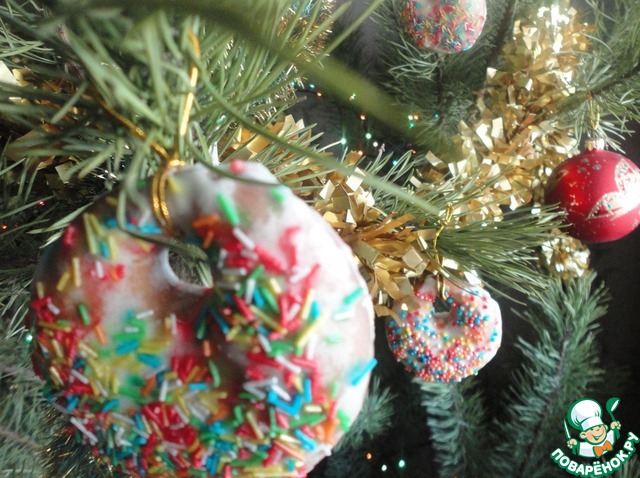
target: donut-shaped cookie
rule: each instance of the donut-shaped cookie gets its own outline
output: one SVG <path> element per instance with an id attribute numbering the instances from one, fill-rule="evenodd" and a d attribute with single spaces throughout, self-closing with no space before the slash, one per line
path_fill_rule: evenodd
<path id="1" fill-rule="evenodd" d="M 472 47 L 481 35 L 487 17 L 487 6 L 485 0 L 404 0 L 401 15 L 403 25 L 408 36 L 418 48 L 424 48 L 439 53 L 450 54 L 468 50 Z"/>
<path id="2" fill-rule="evenodd" d="M 124 228 L 117 226 L 118 195 L 104 196 L 77 218 L 43 256 L 35 276 L 30 316 L 35 329 L 33 361 L 36 372 L 47 380 L 48 400 L 69 418 L 72 431 L 117 469 L 132 476 L 301 477 L 327 454 L 357 416 L 364 398 L 373 360 L 372 305 L 350 250 L 317 213 L 281 184 L 259 163 L 232 162 L 228 171 L 233 177 L 221 177 L 201 166 L 179 168 L 168 173 L 163 204 L 177 236 L 205 252 L 214 280 L 209 288 L 181 281 L 170 267 L 168 249 L 143 237 L 163 235 L 152 208 L 148 183 L 126 202 Z"/>
<path id="3" fill-rule="evenodd" d="M 437 312 L 434 306 L 438 295 L 436 278 L 429 276 L 410 300 L 398 303 L 393 307 L 397 318 L 390 318 L 387 323 L 387 336 L 392 352 L 398 361 L 402 362 L 407 371 L 428 382 L 457 382 L 470 375 L 474 374 L 494 357 L 501 343 L 502 328 L 501 313 L 498 305 L 484 289 L 468 285 L 463 289 L 444 279 L 443 297 L 450 310 L 443 312 Z M 417 301 L 418 308 L 409 311 L 408 303 Z"/>

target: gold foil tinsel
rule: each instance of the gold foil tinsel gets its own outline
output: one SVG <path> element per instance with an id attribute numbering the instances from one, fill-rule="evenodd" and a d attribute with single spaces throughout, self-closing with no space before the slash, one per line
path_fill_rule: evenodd
<path id="1" fill-rule="evenodd" d="M 568 0 L 562 0 L 558 5 L 540 8 L 532 19 L 515 21 L 513 39 L 502 49 L 502 70 L 488 69 L 485 88 L 478 93 L 477 105 L 479 120 L 472 124 L 462 122 L 459 126 L 459 135 L 453 139 L 459 148 L 464 161 L 445 163 L 430 155 L 426 156 L 432 168 L 423 174 L 431 182 L 442 180 L 450 173 L 475 176 L 477 184 L 488 184 L 492 178 L 497 178 L 481 197 L 475 198 L 457 212 L 458 220 L 481 219 L 502 220 L 502 209 L 497 205 L 506 205 L 512 210 L 527 204 L 539 205 L 543 198 L 546 181 L 555 167 L 576 152 L 577 142 L 573 134 L 573 127 L 556 115 L 559 101 L 574 93 L 571 84 L 580 66 L 580 56 L 589 46 L 588 36 L 593 27 L 577 21 L 577 10 L 570 8 Z M 588 268 L 588 250 L 579 241 L 569 238 L 559 238 L 556 246 L 562 243 L 563 252 L 544 256 L 550 273 L 563 276 L 580 275 Z M 473 216 L 465 215 L 465 210 L 473 212 Z"/>
<path id="2" fill-rule="evenodd" d="M 589 268 L 589 250 L 582 242 L 574 238 L 564 235 L 557 229 L 553 231 L 558 235 L 541 246 L 540 257 L 540 262 L 548 271 L 550 275 L 563 279 L 567 279 L 581 275 Z"/>
<path id="3" fill-rule="evenodd" d="M 387 307 L 389 299 L 397 300 L 413 294 L 412 281 L 429 270 L 434 272 L 442 266 L 432 259 L 437 255 L 431 248 L 438 224 L 433 225 L 433 229 L 419 229 L 414 225 L 419 222 L 412 214 L 400 215 L 377 208 L 373 195 L 363 182 L 357 164 L 361 157 L 359 153 L 349 152 L 342 163 L 353 168 L 353 174 L 346 176 L 336 172 L 327 172 L 308 159 L 293 168 L 287 166 L 285 160 L 280 167 L 271 168 L 273 173 L 284 183 L 293 189 L 298 196 L 309 201 L 314 207 L 352 249 L 366 281 L 378 315 L 389 315 L 390 311 Z M 240 151 L 233 156 L 248 159 L 258 159 L 262 150 L 272 144 L 263 137 L 253 137 L 247 130 L 239 129 L 236 133 L 237 144 L 232 149 Z M 296 123 L 289 115 L 284 121 L 274 123 L 270 128 L 271 133 L 279 135 L 288 134 L 289 139 L 297 139 L 291 132 L 302 129 L 302 122 Z M 457 266 L 449 261 L 445 265 L 452 269 Z"/>
<path id="4" fill-rule="evenodd" d="M 502 220 L 503 213 L 500 204 L 515 209 L 526 204 L 538 204 L 543 196 L 543 186 L 552 170 L 575 151 L 577 144 L 570 125 L 563 123 L 556 115 L 558 101 L 572 93 L 571 82 L 579 67 L 579 54 L 588 48 L 588 37 L 591 27 L 578 21 L 576 11 L 564 0 L 559 6 L 541 8 L 533 19 L 516 21 L 512 40 L 503 48 L 502 70 L 489 70 L 484 90 L 478 93 L 479 120 L 473 124 L 461 123 L 456 141 L 460 147 L 464 160 L 446 163 L 428 152 L 426 160 L 432 166 L 421 173 L 422 184 L 415 178 L 417 188 L 429 186 L 425 183 L 439 183 L 451 175 L 464 176 L 486 186 L 483 194 L 457 206 L 453 223 L 487 219 Z M 412 293 L 412 281 L 428 272 L 455 270 L 459 267 L 444 257 L 443 268 L 435 260 L 439 255 L 432 248 L 437 226 L 417 228 L 423 221 L 406 214 L 401 216 L 377 208 L 372 196 L 357 176 L 345 177 L 336 173 L 315 177 L 317 193 L 307 198 L 352 248 L 359 262 L 379 314 L 388 314 L 388 299 L 397 300 Z M 551 274 L 565 277 L 582 274 L 588 267 L 588 250 L 581 243 L 558 232 L 557 238 L 546 245 L 541 254 L 541 263 L 547 266 Z M 360 156 L 352 152 L 345 160 L 354 166 Z M 286 175 L 280 179 L 293 186 L 300 182 Z"/>

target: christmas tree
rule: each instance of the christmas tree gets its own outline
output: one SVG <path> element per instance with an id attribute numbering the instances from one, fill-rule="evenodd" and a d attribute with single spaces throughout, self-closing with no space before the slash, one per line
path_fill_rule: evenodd
<path id="1" fill-rule="evenodd" d="M 584 243 L 626 236 L 638 225 L 640 173 L 626 157 L 615 155 L 615 189 L 591 191 L 608 155 L 623 148 L 640 116 L 640 1 L 634 0 L 571 2 L 564 0 L 427 1 L 375 0 L 354 5 L 328 0 L 145 0 L 6 0 L 0 7 L 0 160 L 2 233 L 0 243 L 0 469 L 8 476 L 244 476 L 317 477 L 420 476 L 461 477 L 640 476 L 634 453 L 639 432 L 633 326 L 620 317 L 617 294 L 607 320 L 629 331 L 618 353 L 603 354 L 602 326 L 611 295 L 589 264 L 589 254 L 611 251 Z M 297 266 L 315 253 L 348 272 L 352 255 L 363 279 L 338 278 L 346 306 L 361 301 L 375 313 L 375 359 L 351 367 L 346 381 L 362 389 L 373 370 L 358 418 L 330 405 L 338 387 L 316 387 L 311 347 L 367 348 L 366 336 L 308 338 L 327 320 L 311 287 L 300 299 L 282 292 L 281 278 L 291 274 L 305 284 L 315 273 Z M 349 248 L 346 258 L 310 239 L 306 250 L 292 246 L 297 229 L 283 237 L 293 273 L 241 231 L 248 211 L 260 222 L 297 220 L 292 211 L 278 216 L 289 190 L 320 215 Z M 152 309 L 126 315 L 121 333 L 109 330 L 79 296 L 90 283 L 87 301 L 161 304 L 166 313 L 155 320 Z M 587 456 L 569 441 L 592 440 L 586 425 L 571 413 L 585 397 L 607 405 L 588 420 L 616 437 L 610 450 Z M 177 360 L 165 371 L 159 344 L 145 338 L 146 329 L 181 340 L 187 331 L 195 334 L 203 363 Z M 242 390 L 218 388 L 231 374 L 237 349 L 262 365 L 246 369 Z M 247 192 L 242 210 L 200 181 L 205 177 Z M 158 252 L 174 271 L 161 288 L 156 283 L 161 274 L 135 257 Z M 77 245 L 79 234 L 92 266 L 64 251 Z M 291 389 L 278 388 L 263 370 L 278 369 Z M 193 210 L 211 195 L 220 215 Z M 51 297 L 73 302 L 73 317 L 65 315 Z M 181 308 L 194 319 L 186 325 L 172 312 Z M 575 172 L 560 164 L 577 156 Z M 198 315 L 203 303 L 220 311 Z M 195 237 L 179 233 L 185 220 Z M 261 163 L 269 172 L 254 173 L 253 163 Z M 128 412 L 122 403 L 134 404 L 141 412 Z M 122 279 L 137 268 L 135 283 Z M 106 364 L 132 373 L 105 371 Z M 341 327 L 343 310 L 332 318 Z M 367 288 L 347 289 L 360 280 Z M 623 240 L 629 248 L 637 234 Z"/>

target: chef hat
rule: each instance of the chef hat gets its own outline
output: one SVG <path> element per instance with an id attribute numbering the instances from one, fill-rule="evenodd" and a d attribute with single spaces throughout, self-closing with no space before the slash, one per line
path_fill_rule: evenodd
<path id="1" fill-rule="evenodd" d="M 601 418 L 602 412 L 602 408 L 595 400 L 589 399 L 585 399 L 575 402 L 569 409 L 567 416 L 569 423 L 575 428 L 583 432 L 597 425 L 603 425 L 603 422 Z"/>

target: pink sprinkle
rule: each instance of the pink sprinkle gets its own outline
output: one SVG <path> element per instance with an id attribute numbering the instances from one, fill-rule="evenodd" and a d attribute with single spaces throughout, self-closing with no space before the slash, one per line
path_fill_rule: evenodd
<path id="1" fill-rule="evenodd" d="M 316 434 L 308 425 L 304 425 L 300 427 L 300 430 L 306 435 L 310 437 L 315 439 L 316 438 Z"/>
<path id="2" fill-rule="evenodd" d="M 78 227 L 72 224 L 67 227 L 64 232 L 63 237 L 63 244 L 68 247 L 72 247 L 76 241 L 78 234 Z"/>
<path id="3" fill-rule="evenodd" d="M 289 310 L 289 302 L 288 295 L 284 294 L 278 296 L 277 300 L 280 312 L 279 317 L 281 324 L 286 327 L 289 319 L 287 315 L 287 311 Z"/>
<path id="4" fill-rule="evenodd" d="M 317 363 L 300 356 L 298 356 L 292 355 L 289 360 L 293 363 L 297 365 L 305 368 L 310 369 L 315 371 L 317 368 Z"/>
<path id="5" fill-rule="evenodd" d="M 254 314 L 242 298 L 234 295 L 233 299 L 241 313 L 247 320 L 247 321 L 251 322 L 255 320 L 255 316 Z"/>
<path id="6" fill-rule="evenodd" d="M 245 373 L 248 379 L 257 381 L 266 379 L 266 375 L 263 371 L 259 370 L 257 366 L 249 364 L 245 369 Z"/>
<path id="7" fill-rule="evenodd" d="M 241 460 L 246 460 L 250 458 L 251 458 L 252 454 L 250 451 L 245 448 L 240 448 L 240 450 L 238 452 L 238 458 Z"/>
<path id="8" fill-rule="evenodd" d="M 280 239 L 279 244 L 281 248 L 284 252 L 286 256 L 289 267 L 291 269 L 296 266 L 299 262 L 299 250 L 296 244 L 295 237 L 300 231 L 300 226 L 291 226 L 285 229 Z"/>
<path id="9" fill-rule="evenodd" d="M 277 448 L 273 447 L 269 449 L 269 450 L 267 458 L 264 459 L 262 463 L 263 467 L 268 467 L 274 464 L 278 461 L 279 456 L 281 455 L 280 451 Z"/>
<path id="10" fill-rule="evenodd" d="M 274 256 L 260 245 L 256 245 L 255 251 L 258 256 L 260 260 L 264 265 L 267 271 L 278 274 L 282 274 L 284 272 L 285 268 L 281 261 Z"/>
<path id="11" fill-rule="evenodd" d="M 245 162 L 240 160 L 235 159 L 230 162 L 229 168 L 233 173 L 238 174 L 242 173 L 245 169 Z"/>
<path id="12" fill-rule="evenodd" d="M 287 327 L 288 331 L 292 331 L 296 330 L 301 327 L 303 323 L 302 319 L 298 318 L 289 321 Z"/>
<path id="13" fill-rule="evenodd" d="M 304 288 L 307 289 L 314 288 L 316 284 L 317 278 L 321 267 L 319 263 L 315 263 L 317 264 L 314 264 L 311 270 L 307 276 L 304 280 Z"/>
<path id="14" fill-rule="evenodd" d="M 276 416 L 277 425 L 286 430 L 288 430 L 290 427 L 288 419 L 284 413 L 280 411 L 276 410 L 275 414 Z"/>
<path id="15" fill-rule="evenodd" d="M 300 376 L 297 374 L 286 368 L 283 372 L 284 380 L 285 384 L 290 387 L 294 387 L 296 379 Z"/>
<path id="16" fill-rule="evenodd" d="M 247 352 L 247 359 L 254 362 L 259 364 L 264 365 L 275 368 L 279 370 L 284 370 L 285 368 L 283 365 L 261 353 L 255 352 Z"/>
<path id="17" fill-rule="evenodd" d="M 321 403 L 325 401 L 326 394 L 323 386 L 321 380 L 318 379 L 318 375 L 315 370 L 308 376 L 311 380 L 312 390 L 312 395 L 316 403 Z"/>

